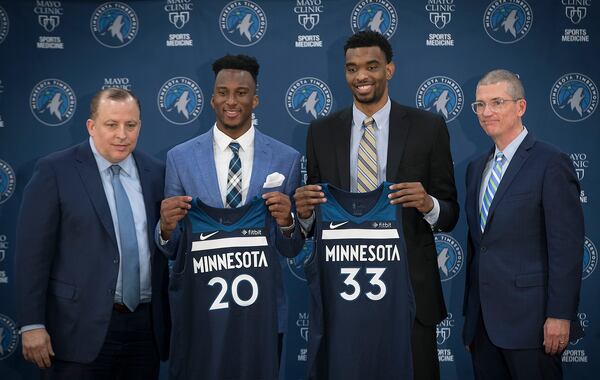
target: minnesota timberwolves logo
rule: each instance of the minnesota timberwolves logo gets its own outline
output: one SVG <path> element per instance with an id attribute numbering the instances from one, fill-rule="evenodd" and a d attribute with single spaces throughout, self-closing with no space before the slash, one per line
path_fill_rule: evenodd
<path id="1" fill-rule="evenodd" d="M 135 12 L 129 5 L 119 2 L 108 2 L 99 6 L 92 15 L 90 23 L 92 33 L 95 39 L 101 44 L 110 48 L 119 48 L 127 45 L 136 37 L 139 27 L 138 18 Z"/>
<path id="2" fill-rule="evenodd" d="M 570 73 L 562 76 L 553 85 L 550 96 L 551 105 L 553 110 L 558 117 L 569 122 L 576 122 L 581 121 L 589 117 L 594 112 L 598 102 L 598 89 L 594 82 L 588 77 L 580 73 Z"/>
<path id="3" fill-rule="evenodd" d="M 311 258 L 314 248 L 314 240 L 311 239 L 307 239 L 302 249 L 298 255 L 293 258 L 287 258 L 287 264 L 290 271 L 295 277 L 302 281 L 306 281 L 304 270 L 304 266 L 307 261 Z"/>
<path id="4" fill-rule="evenodd" d="M 533 14 L 531 8 L 527 2 L 523 0 L 493 0 L 486 9 L 484 16 L 484 28 L 487 34 L 495 41 L 499 43 L 507 44 L 516 42 L 523 38 L 529 31 L 531 27 L 533 19 Z"/>
<path id="5" fill-rule="evenodd" d="M 3 8 L 4 7 L 0 6 L 0 44 L 3 42 L 8 33 L 9 27 L 9 21 L 8 16 L 6 12 Z"/>
<path id="6" fill-rule="evenodd" d="M 332 105 L 332 98 L 330 89 L 324 82 L 319 79 L 312 77 L 306 77 L 297 80 L 287 89 L 285 102 L 287 110 L 289 114 L 293 119 L 302 124 L 308 124 L 320 117 L 326 116 L 331 111 Z"/>
<path id="7" fill-rule="evenodd" d="M 30 96 L 30 108 L 35 118 L 42 123 L 49 126 L 56 126 L 61 125 L 69 121 L 75 112 L 76 104 L 76 97 L 74 92 L 68 84 L 58 79 L 45 79 L 37 84 L 33 89 Z"/>
<path id="8" fill-rule="evenodd" d="M 460 271 L 462 267 L 464 258 L 463 251 L 458 241 L 448 234 L 435 234 L 435 242 L 437 253 L 437 261 L 441 279 L 441 281 L 448 281 L 457 275 Z"/>
<path id="9" fill-rule="evenodd" d="M 256 3 L 249 1 L 232 1 L 223 8 L 219 17 L 219 24 L 221 32 L 226 39 L 231 43 L 237 46 L 246 47 L 256 44 L 265 34 L 267 27 L 267 20 L 264 12 Z"/>
<path id="10" fill-rule="evenodd" d="M 582 279 L 586 279 L 592 274 L 596 267 L 598 259 L 597 251 L 595 246 L 591 240 L 586 237 L 584 243 L 583 268 Z"/>
<path id="11" fill-rule="evenodd" d="M 368 30 L 379 32 L 388 39 L 392 37 L 396 30 L 397 26 L 397 14 L 396 10 L 392 4 L 385 0 L 364 0 L 356 4 L 351 14 L 351 27 L 354 33 L 361 31 Z"/>
<path id="12" fill-rule="evenodd" d="M 16 184 L 15 174 L 13 169 L 7 163 L 0 159 L 0 205 L 6 201 L 11 197 L 14 192 Z"/>
<path id="13" fill-rule="evenodd" d="M 174 77 L 165 82 L 159 91 L 158 98 L 158 107 L 163 117 L 173 124 L 184 125 L 192 122 L 199 116 L 202 111 L 204 102 L 203 97 L 203 93 L 197 83 L 190 79 L 185 77 Z"/>
<path id="14" fill-rule="evenodd" d="M 450 78 L 442 76 L 437 76 L 425 80 L 419 87 L 416 97 L 416 103 L 417 107 L 425 110 L 439 113 L 443 115 L 447 122 L 454 120 L 462 110 L 463 106 L 463 91 L 457 82 Z"/>
<path id="15" fill-rule="evenodd" d="M 16 325 L 11 319 L 4 315 L 0 313 L 0 360 L 6 359 L 16 350 L 18 342 L 18 335 Z"/>

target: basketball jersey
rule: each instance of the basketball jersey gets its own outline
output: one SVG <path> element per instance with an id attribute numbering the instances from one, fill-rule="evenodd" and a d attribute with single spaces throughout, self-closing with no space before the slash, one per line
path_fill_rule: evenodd
<path id="1" fill-rule="evenodd" d="M 196 198 L 184 219 L 184 230 L 171 272 L 169 290 L 172 324 L 170 367 L 170 379 L 233 379 L 237 380 L 278 379 L 278 336 L 276 287 L 281 280 L 280 267 L 275 250 L 269 246 L 268 233 L 268 213 L 263 199 L 256 197 L 253 201 L 242 207 L 231 209 L 221 209 L 209 207 Z"/>
<path id="2" fill-rule="evenodd" d="M 308 369 L 309 379 L 412 379 L 411 331 L 415 313 L 414 299 L 410 282 L 404 237 L 402 227 L 402 208 L 389 204 L 390 183 L 384 182 L 380 187 L 369 193 L 349 193 L 325 184 L 321 189 L 328 201 L 316 207 L 315 230 L 315 251 L 306 264 L 305 271 L 311 294 L 308 357 Z"/>

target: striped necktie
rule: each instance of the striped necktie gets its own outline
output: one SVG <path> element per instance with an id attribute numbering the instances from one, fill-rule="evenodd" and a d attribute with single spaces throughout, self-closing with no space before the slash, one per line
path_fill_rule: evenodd
<path id="1" fill-rule="evenodd" d="M 227 181 L 226 208 L 236 208 L 241 203 L 242 199 L 241 188 L 242 190 L 242 164 L 239 155 L 240 144 L 234 141 L 232 141 L 229 145 L 233 155 L 229 163 L 229 167 Z"/>
<path id="2" fill-rule="evenodd" d="M 363 121 L 364 132 L 359 144 L 357 166 L 357 188 L 358 192 L 366 192 L 374 190 L 378 185 L 378 164 L 376 144 L 376 138 L 374 133 L 375 125 L 375 121 L 371 116 Z"/>
<path id="3" fill-rule="evenodd" d="M 132 209 L 126 192 L 120 180 L 120 172 L 122 168 L 118 165 L 112 165 L 110 168 L 112 172 L 112 176 L 111 180 L 113 188 L 117 214 L 121 255 L 122 298 L 124 304 L 129 310 L 134 311 L 140 302 L 140 266 L 135 224 Z"/>
<path id="4" fill-rule="evenodd" d="M 496 154 L 492 170 L 483 198 L 480 213 L 480 226 L 482 233 L 485 229 L 487 220 L 490 207 L 502 177 L 503 166 L 506 162 L 506 158 L 501 151 Z"/>

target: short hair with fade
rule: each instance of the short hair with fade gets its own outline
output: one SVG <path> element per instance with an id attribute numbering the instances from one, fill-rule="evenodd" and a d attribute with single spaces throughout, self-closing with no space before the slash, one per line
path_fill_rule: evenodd
<path id="1" fill-rule="evenodd" d="M 503 82 L 507 83 L 508 87 L 507 91 L 510 96 L 514 99 L 525 99 L 525 91 L 523 85 L 521 81 L 517 75 L 505 69 L 496 69 L 487 73 L 478 81 L 477 86 L 478 87 L 482 85 L 490 85 L 498 83 Z"/>
<path id="2" fill-rule="evenodd" d="M 241 54 L 237 55 L 232 55 L 228 54 L 213 62 L 212 67 L 215 77 L 217 76 L 220 71 L 226 69 L 241 70 L 249 72 L 257 85 L 257 79 L 259 72 L 259 65 L 256 58 L 249 56 Z"/>
<path id="3" fill-rule="evenodd" d="M 139 100 L 135 94 L 132 91 L 120 88 L 107 88 L 101 90 L 94 94 L 90 103 L 90 113 L 89 118 L 93 120 L 97 117 L 98 110 L 99 104 L 102 99 L 107 99 L 117 101 L 125 101 L 131 99 L 135 100 L 141 115 L 141 105 Z"/>
<path id="4" fill-rule="evenodd" d="M 344 55 L 347 51 L 349 49 L 364 47 L 372 47 L 376 46 L 380 48 L 384 53 L 388 64 L 392 61 L 393 53 L 392 48 L 389 42 L 381 33 L 373 31 L 368 30 L 359 32 L 351 36 L 346 42 L 344 46 Z"/>

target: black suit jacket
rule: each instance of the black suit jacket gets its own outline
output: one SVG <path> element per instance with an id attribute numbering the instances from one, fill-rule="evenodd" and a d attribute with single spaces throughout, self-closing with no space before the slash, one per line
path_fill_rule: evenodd
<path id="1" fill-rule="evenodd" d="M 446 125 L 442 117 L 428 112 L 400 105 L 392 101 L 390 113 L 386 181 L 395 182 L 421 182 L 428 194 L 438 199 L 440 206 L 440 214 L 435 231 L 448 231 L 455 227 L 459 213 L 454 177 L 454 171 Z M 405 208 L 403 212 L 403 227 L 407 244 L 409 268 L 416 301 L 417 311 L 416 316 L 421 323 L 427 325 L 435 325 L 446 317 L 446 309 L 443 297 L 437 262 L 437 255 L 431 226 L 423 218 L 423 214 L 413 208 Z M 350 144 L 352 120 L 352 108 L 348 108 L 310 124 L 307 137 L 307 182 L 311 184 L 327 182 L 346 190 L 350 191 Z"/>
<path id="2" fill-rule="evenodd" d="M 102 347 L 110 322 L 119 266 L 119 253 L 110 211 L 97 166 L 89 142 L 85 142 L 40 159 L 30 180 L 25 189 L 17 225 L 16 261 L 17 317 L 19 325 L 44 324 L 49 334 L 56 357 L 62 360 L 85 363 L 93 361 Z M 151 251 L 152 317 L 155 340 L 161 359 L 165 360 L 168 355 L 170 324 L 168 301 L 168 269 L 166 260 L 153 245 L 153 231 L 158 219 L 164 186 L 164 164 L 136 150 L 134 157 L 138 169 L 147 217 L 149 247 Z"/>

